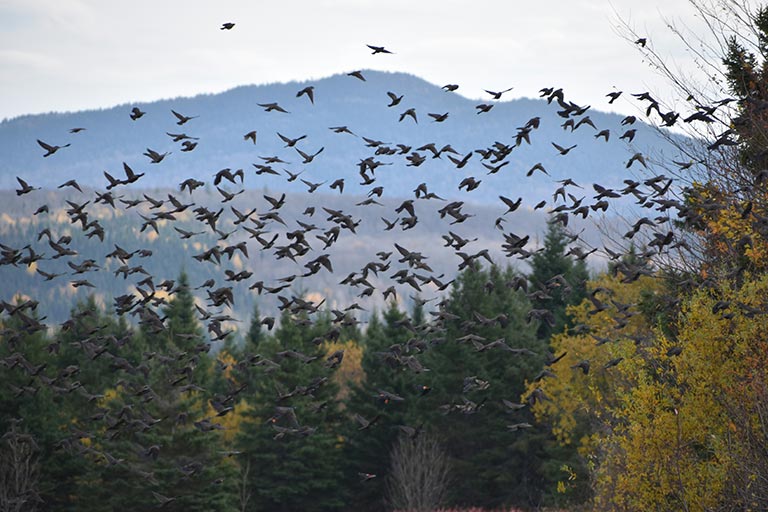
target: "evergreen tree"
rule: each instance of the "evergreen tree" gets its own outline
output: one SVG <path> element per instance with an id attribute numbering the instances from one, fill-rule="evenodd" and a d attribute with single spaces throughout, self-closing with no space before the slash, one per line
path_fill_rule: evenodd
<path id="1" fill-rule="evenodd" d="M 410 317 L 413 325 L 417 327 L 421 326 L 425 321 L 424 309 L 425 301 L 423 300 L 417 294 L 413 301 L 413 305 Z"/>
<path id="2" fill-rule="evenodd" d="M 261 316 L 258 304 L 255 301 L 251 317 L 249 328 L 245 338 L 245 351 L 251 351 L 259 346 L 264 337 L 264 334 L 261 322 Z"/>
<path id="3" fill-rule="evenodd" d="M 56 381 L 60 368 L 57 364 L 56 353 L 61 345 L 49 337 L 43 329 L 29 329 L 30 322 L 23 321 L 22 317 L 31 319 L 33 323 L 40 320 L 35 310 L 22 307 L 18 312 L 1 320 L 2 332 L 0 336 L 0 358 L 3 368 L 0 374 L 0 435 L 11 431 L 14 423 L 34 440 L 39 449 L 40 471 L 36 490 L 41 500 L 51 509 L 71 511 L 77 510 L 77 479 L 87 472 L 87 463 L 79 457 L 61 449 L 61 444 L 69 435 L 70 416 L 73 412 L 72 407 L 64 407 L 65 402 L 72 396 L 69 392 L 60 394 L 54 391 L 54 386 L 68 389 L 76 378 Z M 14 306 L 19 307 L 23 301 L 17 300 Z"/>
<path id="4" fill-rule="evenodd" d="M 341 509 L 345 502 L 344 483 L 342 471 L 342 441 L 339 431 L 339 413 L 335 400 L 337 389 L 329 379 L 332 370 L 324 365 L 325 355 L 315 341 L 323 338 L 330 328 L 327 319 L 311 326 L 305 317 L 295 318 L 286 310 L 280 319 L 280 326 L 273 337 L 263 338 L 255 348 L 259 353 L 247 370 L 254 373 L 247 378 L 253 384 L 245 398 L 251 406 L 248 411 L 248 417 L 237 439 L 238 449 L 243 452 L 243 464 L 249 465 L 248 484 L 252 493 L 248 510 L 304 511 L 328 511 Z"/>
<path id="5" fill-rule="evenodd" d="M 554 327 L 547 322 L 540 322 L 536 336 L 547 341 L 553 333 L 561 332 L 569 325 L 566 310 L 567 306 L 580 303 L 586 296 L 586 282 L 589 277 L 585 262 L 581 260 L 577 260 L 567 255 L 567 239 L 565 230 L 560 223 L 549 222 L 544 241 L 543 250 L 535 253 L 531 259 L 531 271 L 529 275 L 532 308 L 550 310 L 554 318 Z"/>
<path id="6" fill-rule="evenodd" d="M 163 310 L 163 314 L 167 317 L 165 334 L 172 345 L 182 351 L 199 351 L 200 345 L 204 340 L 203 330 L 197 320 L 195 312 L 195 300 L 190 288 L 189 280 L 186 272 L 182 271 L 177 279 L 175 291 L 173 298 Z"/>
<path id="7" fill-rule="evenodd" d="M 421 396 L 429 389 L 426 375 L 410 373 L 398 360 L 398 353 L 405 357 L 415 356 L 416 351 L 410 354 L 406 344 L 417 334 L 412 330 L 412 323 L 406 314 L 398 309 L 397 305 L 393 300 L 383 315 L 383 322 L 376 313 L 370 319 L 364 339 L 364 351 L 362 361 L 364 380 L 359 386 L 353 386 L 347 404 L 346 443 L 347 481 L 351 487 L 350 508 L 378 511 L 386 509 L 384 482 L 384 478 L 361 480 L 358 475 L 364 473 L 385 476 L 389 466 L 389 455 L 395 441 L 402 432 L 402 427 L 419 427 L 415 422 L 415 409 L 425 404 Z M 389 392 L 405 400 L 388 400 L 380 396 L 381 391 Z M 355 416 L 374 423 L 369 428 L 358 422 Z"/>
<path id="8" fill-rule="evenodd" d="M 134 365 L 129 361 L 120 364 L 116 387 L 106 391 L 96 428 L 101 433 L 84 453 L 99 474 L 88 482 L 87 508 L 94 510 L 152 509 L 160 505 L 163 496 L 172 500 L 163 505 L 164 510 L 181 511 L 231 510 L 235 506 L 234 478 L 236 466 L 225 454 L 218 417 L 228 413 L 230 398 L 213 396 L 211 385 L 215 380 L 212 362 L 194 311 L 194 300 L 188 286 L 186 277 L 183 273 L 179 280 L 180 286 L 175 296 L 163 309 L 168 327 L 157 331 L 142 328 L 139 345 L 152 349 L 144 352 L 140 364 Z"/>
<path id="9" fill-rule="evenodd" d="M 548 482 L 542 470 L 542 445 L 536 430 L 525 428 L 525 423 L 534 423 L 527 409 L 512 412 L 502 401 L 517 402 L 525 389 L 525 382 L 533 380 L 542 368 L 547 345 L 535 335 L 537 324 L 526 320 L 531 304 L 522 292 L 512 290 L 508 283 L 519 277 L 510 267 L 504 271 L 493 265 L 489 270 L 468 269 L 457 278 L 444 317 L 445 341 L 434 345 L 425 355 L 424 363 L 430 370 L 433 390 L 426 398 L 432 406 L 420 408 L 425 424 L 442 439 L 451 457 L 453 481 L 450 498 L 455 505 L 473 505 L 493 508 L 504 505 L 539 505 Z M 491 349 L 485 346 L 497 340 L 504 343 L 512 352 L 498 344 Z M 507 429 L 508 424 L 524 424 L 514 432 Z"/>

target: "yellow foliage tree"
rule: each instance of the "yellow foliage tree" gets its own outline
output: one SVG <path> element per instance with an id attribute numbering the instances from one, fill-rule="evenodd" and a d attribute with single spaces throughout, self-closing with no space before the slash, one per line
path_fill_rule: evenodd
<path id="1" fill-rule="evenodd" d="M 592 284 L 591 289 L 611 290 L 613 302 L 602 310 L 589 300 L 571 310 L 578 323 L 589 328 L 590 334 L 563 334 L 553 337 L 555 353 L 568 352 L 558 364 L 558 377 L 529 384 L 529 393 L 539 387 L 546 399 L 536 401 L 534 410 L 539 420 L 551 420 L 555 432 L 564 443 L 577 442 L 593 468 L 594 506 L 596 510 L 626 511 L 643 510 L 764 510 L 768 502 L 768 465 L 764 429 L 768 428 L 766 370 L 768 366 L 768 353 L 762 345 L 768 338 L 768 318 L 762 313 L 768 293 L 768 277 L 745 278 L 739 287 L 724 282 L 719 289 L 700 289 L 686 300 L 676 326 L 677 337 L 673 340 L 659 325 L 650 325 L 649 315 L 633 314 L 627 319 L 620 314 L 626 304 L 637 304 L 640 309 L 661 292 L 654 278 L 644 278 L 624 287 L 605 275 Z M 589 373 L 584 372 L 585 361 L 589 361 Z"/>
<path id="2" fill-rule="evenodd" d="M 332 378 L 337 385 L 339 390 L 337 398 L 342 405 L 350 393 L 350 387 L 361 383 L 364 377 L 364 372 L 362 366 L 363 349 L 357 341 L 351 340 L 342 342 L 338 342 L 325 343 L 323 348 L 328 356 L 343 350 L 343 358 L 340 364 L 337 368 Z"/>

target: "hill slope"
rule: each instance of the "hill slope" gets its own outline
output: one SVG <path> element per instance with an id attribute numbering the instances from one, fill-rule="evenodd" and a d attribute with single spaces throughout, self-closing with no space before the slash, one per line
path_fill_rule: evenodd
<path id="1" fill-rule="evenodd" d="M 220 94 L 172 99 L 136 105 L 147 114 L 134 122 L 129 116 L 132 104 L 103 110 L 24 116 L 0 122 L 0 188 L 16 187 L 17 174 L 36 186 L 55 187 L 73 176 L 84 186 L 102 188 L 107 185 L 103 171 L 122 178 L 122 162 L 145 174 L 140 183 L 144 187 L 173 186 L 190 177 L 207 181 L 221 168 L 246 169 L 245 187 L 293 192 L 307 190 L 299 180 L 289 183 L 283 169 L 304 173 L 301 177 L 314 182 L 344 178 L 349 191 L 362 194 L 368 190 L 358 185 L 358 161 L 375 154 L 376 148 L 367 147 L 361 137 L 383 141 L 391 148 L 400 143 L 416 148 L 431 142 L 438 148 L 450 143 L 461 156 L 499 141 L 514 146 L 516 130 L 533 117 L 541 117 L 540 128 L 531 132 L 531 145 L 524 143 L 512 152 L 505 167 L 473 192 L 475 202 L 494 200 L 500 191 L 514 191 L 528 201 L 537 201 L 552 192 L 551 181 L 568 177 L 587 184 L 599 180 L 605 186 L 614 186 L 630 175 L 624 165 L 635 151 L 670 151 L 669 146 L 647 125 L 636 123 L 635 149 L 616 139 L 629 127 L 620 126 L 621 116 L 589 110 L 587 114 L 598 129 L 611 129 L 611 142 L 595 139 L 596 130 L 585 124 L 576 131 L 564 130 L 556 102 L 527 99 L 497 102 L 489 113 L 477 114 L 474 102 L 407 74 L 364 71 L 365 82 L 341 74 L 315 81 L 315 104 L 295 94 L 310 83 L 294 83 L 239 87 Z M 375 176 L 390 197 L 411 196 L 413 188 L 421 182 L 429 182 L 430 190 L 446 198 L 462 197 L 457 185 L 469 174 L 481 180 L 487 172 L 476 153 L 461 171 L 445 157 L 435 158 L 427 151 L 419 151 L 428 160 L 420 167 L 408 167 L 404 155 L 375 155 L 377 159 L 390 165 L 379 167 Z M 261 156 L 279 156 L 288 163 L 271 166 L 282 175 L 255 175 L 253 163 L 262 164 Z M 287 148 L 276 132 L 292 138 L 308 136 L 295 145 L 306 153 L 323 152 L 306 166 L 294 148 Z M 183 133 L 200 138 L 194 151 L 186 152 L 165 133 Z M 72 144 L 46 159 L 36 139 L 59 145 Z M 539 161 L 550 174 L 551 179 L 538 172 L 521 187 L 521 177 Z M 170 153 L 160 164 L 151 164 L 143 154 L 147 148 Z M 266 112 L 258 103 L 277 102 L 290 113 Z M 179 127 L 170 109 L 196 118 Z M 563 159 L 550 143 L 577 147 Z M 399 105 L 389 108 L 388 90 L 404 96 Z M 331 126 L 347 126 L 359 137 L 330 131 Z M 408 117 L 399 122 L 402 112 L 414 107 L 419 123 Z M 427 113 L 450 114 L 443 123 L 434 122 Z M 244 140 L 243 135 L 256 129 L 257 143 Z M 86 131 L 70 135 L 69 128 L 86 127 Z"/>

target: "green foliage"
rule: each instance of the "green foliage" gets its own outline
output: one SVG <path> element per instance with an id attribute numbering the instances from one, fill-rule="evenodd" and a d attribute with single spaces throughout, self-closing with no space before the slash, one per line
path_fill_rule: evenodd
<path id="1" fill-rule="evenodd" d="M 545 237 L 542 251 L 538 251 L 531 257 L 531 273 L 527 276 L 531 285 L 531 291 L 541 291 L 543 296 L 531 298 L 533 309 L 546 309 L 552 312 L 554 319 L 554 326 L 550 326 L 547 322 L 540 322 L 537 332 L 538 337 L 548 341 L 552 334 L 561 332 L 568 326 L 569 322 L 566 310 L 567 306 L 581 302 L 586 296 L 585 283 L 589 277 L 585 262 L 566 255 L 567 249 L 567 241 L 565 229 L 560 223 L 549 222 Z M 563 278 L 564 283 L 554 280 L 559 278 Z"/>
<path id="2" fill-rule="evenodd" d="M 247 369 L 247 381 L 253 383 L 248 394 L 250 407 L 244 424 L 236 441 L 239 450 L 243 452 L 243 464 L 249 464 L 248 484 L 252 493 L 248 510 L 290 511 L 295 510 L 320 511 L 339 510 L 345 503 L 342 468 L 343 441 L 338 432 L 340 417 L 335 399 L 337 392 L 336 386 L 329 379 L 330 371 L 317 362 L 306 362 L 289 354 L 301 354 L 307 358 L 321 358 L 325 355 L 313 341 L 327 333 L 330 326 L 326 320 L 310 325 L 305 317 L 294 317 L 286 311 L 280 319 L 280 326 L 273 337 L 263 339 L 256 348 L 264 365 Z"/>
<path id="3" fill-rule="evenodd" d="M 245 338 L 245 344 L 244 349 L 247 351 L 256 349 L 260 344 L 264 338 L 264 334 L 261 322 L 261 314 L 257 303 L 254 304 L 248 331 Z"/>
<path id="4" fill-rule="evenodd" d="M 395 441 L 401 433 L 401 426 L 418 428 L 418 409 L 428 406 L 423 387 L 429 382 L 425 375 L 413 373 L 394 361 L 392 356 L 414 336 L 411 320 L 400 310 L 395 302 L 390 303 L 381 320 L 376 312 L 371 318 L 363 341 L 364 351 L 361 365 L 365 376 L 363 382 L 352 387 L 345 411 L 348 417 L 345 426 L 345 437 L 346 482 L 351 488 L 350 507 L 374 511 L 386 509 L 384 478 L 362 481 L 357 474 L 364 473 L 386 476 L 389 466 L 389 454 Z M 403 402 L 381 399 L 378 395 L 382 390 L 404 398 Z M 353 418 L 356 414 L 367 420 L 376 422 L 369 428 L 364 428 Z"/>
<path id="5" fill-rule="evenodd" d="M 431 370 L 429 383 L 433 389 L 420 411 L 421 419 L 442 438 L 453 463 L 454 484 L 451 488 L 449 500 L 453 503 L 496 507 L 505 504 L 540 504 L 546 483 L 542 473 L 540 453 L 542 446 L 538 435 L 523 428 L 517 431 L 508 431 L 506 425 L 532 422 L 530 415 L 524 410 L 508 415 L 502 399 L 516 402 L 523 391 L 526 380 L 532 380 L 540 370 L 547 348 L 546 343 L 536 337 L 537 324 L 525 320 L 531 304 L 521 291 L 513 291 L 508 284 L 518 275 L 510 268 L 502 270 L 493 265 L 489 270 L 470 269 L 461 274 L 454 285 L 446 311 L 456 317 L 446 323 L 445 341 L 434 346 L 425 354 L 424 363 Z M 482 336 L 481 345 L 501 338 L 511 348 L 526 351 L 518 354 L 497 348 L 480 352 L 473 343 L 464 337 L 468 334 Z M 504 315 L 503 319 L 491 321 L 499 315 Z"/>

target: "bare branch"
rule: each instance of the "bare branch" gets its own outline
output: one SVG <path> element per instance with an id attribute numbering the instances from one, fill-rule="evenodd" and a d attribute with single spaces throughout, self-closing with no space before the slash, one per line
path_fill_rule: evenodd
<path id="1" fill-rule="evenodd" d="M 390 454 L 390 464 L 391 468 L 386 483 L 388 501 L 395 509 L 410 512 L 429 512 L 439 507 L 444 501 L 449 482 L 449 463 L 446 455 L 436 438 L 427 434 L 422 434 L 414 438 L 403 436 L 397 441 Z"/>

